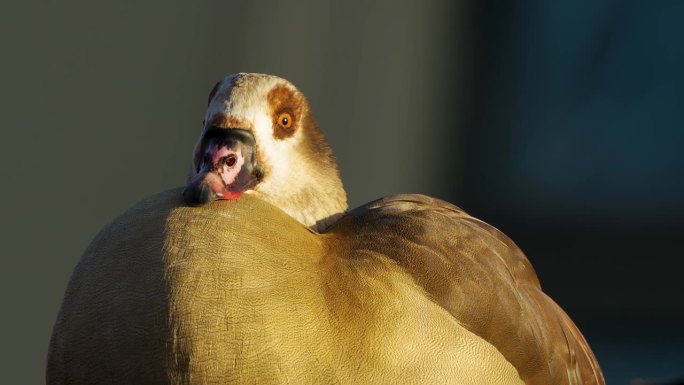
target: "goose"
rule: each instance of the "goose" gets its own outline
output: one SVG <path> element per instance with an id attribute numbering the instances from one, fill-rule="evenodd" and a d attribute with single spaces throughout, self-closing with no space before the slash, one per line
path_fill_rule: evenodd
<path id="1" fill-rule="evenodd" d="M 449 203 L 422 195 L 406 194 L 382 198 L 348 211 L 344 188 L 330 147 L 316 123 L 306 98 L 291 82 L 273 75 L 241 73 L 225 77 L 211 90 L 203 131 L 195 147 L 188 185 L 149 197 L 119 216 L 96 236 L 79 261 L 69 283 L 49 344 L 47 384 L 390 384 L 606 384 L 600 368 L 586 340 L 566 313 L 542 291 L 533 267 L 515 243 L 500 231 Z"/>

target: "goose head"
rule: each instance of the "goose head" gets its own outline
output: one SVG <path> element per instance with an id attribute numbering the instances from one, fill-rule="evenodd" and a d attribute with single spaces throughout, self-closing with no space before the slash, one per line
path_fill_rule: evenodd
<path id="1" fill-rule="evenodd" d="M 347 200 L 336 162 L 329 145 L 316 123 L 307 99 L 292 83 L 274 75 L 240 73 L 227 76 L 216 84 L 210 93 L 204 123 L 204 129 L 195 147 L 191 172 L 184 194 L 186 201 L 192 205 L 202 205 L 218 199 L 234 199 L 243 194 L 252 194 L 275 205 L 300 222 L 316 230 L 320 230 L 336 220 L 347 208 Z"/>

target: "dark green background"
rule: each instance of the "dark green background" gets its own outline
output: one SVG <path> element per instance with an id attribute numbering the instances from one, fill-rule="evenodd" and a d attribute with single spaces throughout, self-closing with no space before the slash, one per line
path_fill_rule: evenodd
<path id="1" fill-rule="evenodd" d="M 544 287 L 576 320 L 594 348 L 612 385 L 640 376 L 662 378 L 684 374 L 684 302 L 681 298 L 684 215 L 684 99 L 683 3 L 635 1 L 552 2 L 527 0 L 503 5 L 493 1 L 307 1 L 290 2 L 147 1 L 28 1 L 4 5 L 0 17 L 0 113 L 2 156 L 2 297 L 2 384 L 42 384 L 49 335 L 70 273 L 83 249 L 102 226 L 143 197 L 184 183 L 192 147 L 199 133 L 207 94 L 215 82 L 227 74 L 241 71 L 274 73 L 293 81 L 308 97 L 338 159 L 352 207 L 392 192 L 421 192 L 447 199 L 505 231 L 523 247 L 537 269 Z"/>

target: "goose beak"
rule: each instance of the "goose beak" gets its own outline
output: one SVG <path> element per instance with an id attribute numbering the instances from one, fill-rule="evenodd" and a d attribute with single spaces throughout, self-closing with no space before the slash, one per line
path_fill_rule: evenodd
<path id="1" fill-rule="evenodd" d="M 197 206 L 221 199 L 236 199 L 243 193 L 257 185 L 263 177 L 263 173 L 256 163 L 256 143 L 252 134 L 248 131 L 240 129 L 228 129 L 212 127 L 205 131 L 196 155 L 199 160 L 195 176 L 190 181 L 182 194 L 189 205 Z"/>

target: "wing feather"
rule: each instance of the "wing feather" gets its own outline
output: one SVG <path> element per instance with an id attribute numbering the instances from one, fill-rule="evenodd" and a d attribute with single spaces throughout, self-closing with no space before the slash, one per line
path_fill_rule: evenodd
<path id="1" fill-rule="evenodd" d="M 517 368 L 522 379 L 528 384 L 606 384 L 600 369 L 587 342 L 565 312 L 543 292 L 536 274 L 529 261 L 511 239 L 492 226 L 471 216 L 452 204 L 422 195 L 406 194 L 376 200 L 352 211 L 330 228 L 329 232 L 344 232 L 353 239 L 355 251 L 366 250 L 380 253 L 395 261 L 404 268 L 435 302 L 450 312 L 459 323 L 491 343 Z"/>

